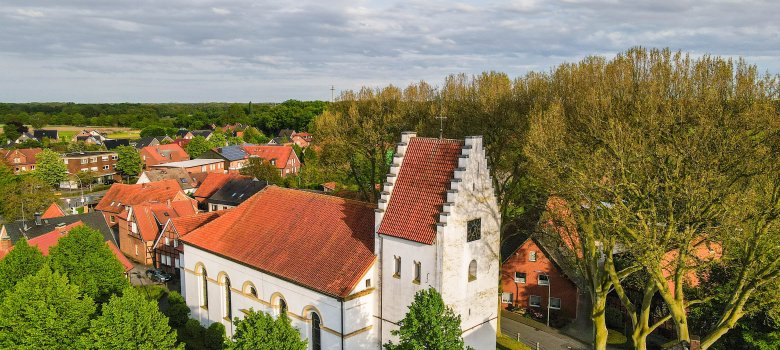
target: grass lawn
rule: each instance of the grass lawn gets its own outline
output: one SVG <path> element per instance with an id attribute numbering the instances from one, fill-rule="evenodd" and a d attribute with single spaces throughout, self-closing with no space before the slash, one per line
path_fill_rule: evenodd
<path id="1" fill-rule="evenodd" d="M 131 139 L 140 138 L 140 130 L 128 130 L 124 131 L 121 131 L 109 134 L 107 137 L 111 139 Z"/>
<path id="2" fill-rule="evenodd" d="M 165 285 L 161 285 L 155 284 L 150 285 L 146 284 L 148 285 L 134 286 L 135 290 L 136 289 L 143 295 L 147 297 L 150 300 L 158 300 L 164 295 L 168 293 L 168 289 Z"/>
<path id="3" fill-rule="evenodd" d="M 625 344 L 627 340 L 626 336 L 619 331 L 608 329 L 608 334 L 607 343 L 610 345 L 620 345 Z"/>
<path id="4" fill-rule="evenodd" d="M 531 350 L 531 348 L 522 343 L 519 342 L 502 334 L 502 335 L 498 336 L 496 340 L 496 346 L 497 350 Z"/>
<path id="5" fill-rule="evenodd" d="M 74 130 L 72 131 L 66 130 L 62 130 L 58 132 L 60 139 L 66 139 L 64 140 L 69 141 L 79 132 Z"/>

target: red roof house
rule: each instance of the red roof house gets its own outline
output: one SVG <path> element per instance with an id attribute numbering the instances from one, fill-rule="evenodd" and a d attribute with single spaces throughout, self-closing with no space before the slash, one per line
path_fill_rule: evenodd
<path id="1" fill-rule="evenodd" d="M 36 155 L 43 150 L 39 148 L 30 148 L 28 149 L 0 150 L 0 160 L 9 166 L 13 170 L 16 175 L 27 171 L 35 170 L 36 160 Z"/>
<path id="2" fill-rule="evenodd" d="M 122 252 L 134 260 L 147 265 L 154 264 L 153 245 L 163 227 L 169 219 L 184 216 L 194 215 L 197 211 L 196 202 L 191 200 L 159 202 L 154 203 L 148 202 L 131 206 L 118 216 L 119 240 Z"/>
<path id="3" fill-rule="evenodd" d="M 300 162 L 293 148 L 289 146 L 243 146 L 244 151 L 249 154 L 249 157 L 258 157 L 268 162 L 279 170 L 281 176 L 284 176 L 297 174 L 300 168 Z"/>
<path id="4" fill-rule="evenodd" d="M 152 166 L 165 163 L 182 161 L 191 159 L 190 157 L 182 147 L 174 142 L 170 144 L 149 146 L 142 148 L 139 152 L 145 164 L 146 169 L 149 170 Z"/>
<path id="5" fill-rule="evenodd" d="M 156 267 L 162 269 L 167 272 L 178 275 L 180 271 L 181 254 L 184 246 L 179 243 L 181 239 L 193 231 L 221 216 L 228 212 L 228 210 L 207 212 L 186 216 L 182 216 L 169 219 L 153 244 L 154 253 L 156 254 Z"/>
<path id="6" fill-rule="evenodd" d="M 374 205 L 311 192 L 269 186 L 240 205 L 182 238 L 184 244 L 206 251 L 265 273 L 327 295 L 340 298 L 346 297 L 374 263 Z"/>
<path id="7" fill-rule="evenodd" d="M 182 190 L 180 186 L 176 180 L 169 179 L 166 180 L 141 184 L 113 184 L 97 205 L 95 209 L 103 213 L 107 223 L 111 226 L 116 225 L 116 217 L 129 206 L 140 204 L 147 202 L 163 202 L 170 201 L 191 200 Z"/>
<path id="8" fill-rule="evenodd" d="M 52 203 L 44 212 L 41 217 L 41 219 L 47 219 L 65 216 L 66 215 L 62 209 L 56 203 Z"/>
<path id="9" fill-rule="evenodd" d="M 230 181 L 236 179 L 249 179 L 252 177 L 231 173 L 226 174 L 218 173 L 208 173 L 206 177 L 202 181 L 200 185 L 193 195 L 196 200 L 200 203 L 203 203 L 226 184 Z"/>

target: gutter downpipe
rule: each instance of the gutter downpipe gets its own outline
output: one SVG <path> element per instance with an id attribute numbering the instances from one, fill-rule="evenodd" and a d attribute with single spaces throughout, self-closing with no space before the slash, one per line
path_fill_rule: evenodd
<path id="1" fill-rule="evenodd" d="M 345 350 L 344 337 L 345 330 L 344 311 L 344 300 L 345 299 L 341 298 L 341 350 Z"/>

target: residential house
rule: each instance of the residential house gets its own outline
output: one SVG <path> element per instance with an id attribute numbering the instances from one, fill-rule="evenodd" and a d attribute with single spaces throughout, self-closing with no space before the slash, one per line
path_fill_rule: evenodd
<path id="1" fill-rule="evenodd" d="M 44 219 L 51 219 L 61 217 L 66 215 L 65 213 L 59 205 L 55 202 L 56 203 L 53 203 L 42 213 L 41 218 Z"/>
<path id="2" fill-rule="evenodd" d="M 193 159 L 190 160 L 166 163 L 154 165 L 149 169 L 179 168 L 183 169 L 190 174 L 205 173 L 225 173 L 224 162 L 220 159 Z"/>
<path id="3" fill-rule="evenodd" d="M 23 238 L 27 239 L 29 244 L 37 246 L 46 254 L 49 248 L 55 244 L 62 235 L 66 234 L 73 228 L 81 225 L 85 225 L 100 232 L 106 243 L 112 250 L 117 258 L 123 265 L 126 273 L 134 266 L 118 251 L 116 237 L 99 212 L 92 212 L 81 214 L 46 218 L 37 214 L 34 220 L 20 221 L 3 224 L 0 228 L 0 257 L 4 256 L 19 239 Z"/>
<path id="4" fill-rule="evenodd" d="M 205 213 L 197 213 L 193 215 L 170 218 L 166 223 L 155 241 L 153 246 L 156 257 L 156 267 L 161 269 L 178 277 L 181 271 L 181 255 L 183 251 L 183 245 L 180 244 L 180 240 L 189 233 L 228 212 L 229 211 L 217 211 Z"/>
<path id="5" fill-rule="evenodd" d="M 183 138 L 186 136 L 190 133 L 187 129 L 183 128 L 179 128 L 176 133 L 176 137 L 179 138 Z"/>
<path id="6" fill-rule="evenodd" d="M 54 129 L 37 129 L 33 131 L 33 137 L 38 140 L 41 141 L 45 138 L 55 141 L 59 140 L 59 135 L 58 130 Z"/>
<path id="7" fill-rule="evenodd" d="M 291 141 L 295 144 L 302 148 L 307 148 L 311 143 L 314 137 L 310 134 L 305 132 L 301 132 L 299 133 L 293 133 L 291 137 Z"/>
<path id="8" fill-rule="evenodd" d="M 105 221 L 111 226 L 116 226 L 117 220 L 117 216 L 130 206 L 148 202 L 189 201 L 190 199 L 180 188 L 179 181 L 173 180 L 164 180 L 160 181 L 140 184 L 113 184 L 97 204 L 95 210 L 100 211 L 104 216 Z"/>
<path id="9" fill-rule="evenodd" d="M 322 184 L 323 190 L 326 193 L 331 193 L 336 191 L 338 185 L 337 182 L 327 182 Z"/>
<path id="10" fill-rule="evenodd" d="M 140 149 L 140 155 L 145 164 L 145 169 L 149 170 L 152 166 L 160 164 L 189 160 L 191 158 L 182 147 L 174 143 L 169 144 L 149 146 Z"/>
<path id="11" fill-rule="evenodd" d="M 130 140 L 126 139 L 104 139 L 103 144 L 107 150 L 113 150 L 121 146 L 130 146 Z"/>
<path id="12" fill-rule="evenodd" d="M 106 184 L 121 180 L 121 176 L 117 172 L 116 167 L 116 163 L 118 159 L 118 153 L 111 151 L 87 151 L 85 152 L 75 152 L 67 153 L 62 156 L 64 163 L 67 165 L 68 173 L 72 175 L 76 174 L 81 171 L 91 171 L 97 173 L 97 182 L 101 184 Z M 71 179 L 61 184 L 61 187 L 66 187 L 73 188 L 75 185 Z"/>
<path id="13" fill-rule="evenodd" d="M 224 161 L 224 167 L 228 173 L 237 173 L 245 166 L 248 161 L 249 155 L 244 149 L 245 146 L 255 146 L 251 144 L 246 144 L 242 145 L 237 145 L 221 147 L 218 147 L 203 153 L 198 159 L 220 159 Z"/>
<path id="14" fill-rule="evenodd" d="M 175 180 L 180 185 L 182 190 L 187 194 L 194 193 L 200 183 L 190 174 L 183 169 L 179 168 L 170 168 L 168 169 L 158 169 L 145 171 L 140 175 L 136 184 L 141 184 L 166 180 Z"/>
<path id="15" fill-rule="evenodd" d="M 188 133 L 182 138 L 187 139 L 191 139 L 197 136 L 201 136 L 208 140 L 210 139 L 214 131 L 210 130 L 193 130 Z"/>
<path id="16" fill-rule="evenodd" d="M 36 160 L 36 155 L 43 150 L 39 148 L 32 148 L 28 149 L 22 149 L 0 150 L 0 159 L 13 170 L 14 174 L 18 174 L 30 171 L 35 170 Z"/>
<path id="17" fill-rule="evenodd" d="M 162 144 L 172 143 L 173 139 L 168 136 L 155 136 L 153 137 L 145 137 L 141 138 L 135 142 L 134 147 L 139 150 L 145 147 L 150 146 L 154 146 Z"/>
<path id="18" fill-rule="evenodd" d="M 120 246 L 121 251 L 132 260 L 148 266 L 155 265 L 154 243 L 168 219 L 185 216 L 194 215 L 197 211 L 197 204 L 193 199 L 185 200 L 157 202 L 146 202 L 134 205 L 128 205 L 120 214 L 116 216 Z"/>
<path id="19" fill-rule="evenodd" d="M 198 202 L 205 205 L 206 200 L 209 198 L 221 188 L 230 181 L 234 179 L 251 179 L 251 177 L 232 173 L 228 174 L 210 173 L 200 182 L 200 185 L 194 193 L 193 196 Z"/>
<path id="20" fill-rule="evenodd" d="M 87 143 L 87 144 L 102 145 L 105 139 L 107 139 L 105 135 L 96 130 L 83 129 L 72 138 L 72 142 L 77 142 L 79 141 Z"/>
<path id="21" fill-rule="evenodd" d="M 28 132 L 22 132 L 20 136 L 15 140 L 14 141 L 15 144 L 20 144 L 28 140 L 30 140 L 41 141 L 34 137 L 34 135 Z"/>
<path id="22" fill-rule="evenodd" d="M 269 184 L 265 181 L 260 181 L 256 179 L 238 178 L 230 180 L 206 200 L 205 204 L 209 211 L 223 210 L 235 207 L 242 203 L 249 198 L 260 191 Z"/>
<path id="23" fill-rule="evenodd" d="M 512 306 L 536 311 L 546 316 L 549 310 L 551 318 L 564 318 L 573 320 L 577 318 L 578 298 L 578 287 L 572 279 L 565 274 L 561 268 L 536 239 L 529 238 L 521 242 L 520 246 L 509 247 L 505 245 L 502 249 L 501 285 L 502 287 L 501 302 L 504 307 Z"/>
<path id="24" fill-rule="evenodd" d="M 291 140 L 284 137 L 275 137 L 270 140 L 267 144 L 267 145 L 272 146 L 280 146 L 284 145 L 285 146 L 290 146 L 294 144 Z"/>
<path id="25" fill-rule="evenodd" d="M 281 176 L 296 175 L 300 169 L 300 161 L 293 148 L 289 146 L 242 146 L 243 150 L 251 157 L 258 157 L 268 162 L 279 170 Z"/>
<path id="26" fill-rule="evenodd" d="M 465 344 L 477 349 L 495 348 L 498 302 L 495 278 L 499 273 L 499 219 L 495 215 L 498 209 L 480 136 L 454 140 L 415 137 L 415 133 L 403 133 L 378 205 L 307 191 L 268 186 L 235 208 L 183 237 L 182 290 L 193 317 L 205 325 L 222 322 L 231 337 L 235 331 L 232 319 L 250 308 L 277 316 L 286 315 L 313 349 L 378 349 L 389 341 L 399 341 L 394 333 L 418 291 L 433 287 L 460 318 Z"/>
<path id="27" fill-rule="evenodd" d="M 178 138 L 174 140 L 173 141 L 172 143 L 176 144 L 183 148 L 187 148 L 186 147 L 189 143 L 192 140 L 190 139 Z"/>

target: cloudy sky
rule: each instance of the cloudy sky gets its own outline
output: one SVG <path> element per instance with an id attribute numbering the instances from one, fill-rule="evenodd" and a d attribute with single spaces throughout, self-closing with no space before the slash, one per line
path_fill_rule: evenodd
<path id="1" fill-rule="evenodd" d="M 780 0 L 710 1 L 706 0 L 648 1 L 591 0 L 446 1 L 430 0 L 394 1 L 292 0 L 281 2 L 226 0 L 217 1 L 199 0 L 99 0 L 4 0 L 0 8 L 0 102 L 54 101 L 117 102 L 280 101 L 288 99 L 330 99 L 332 84 L 338 90 L 425 80 L 438 85 L 448 74 L 499 70 L 516 77 L 532 70 L 547 70 L 559 63 L 593 55 L 609 56 L 637 45 L 678 49 L 694 53 L 744 57 L 763 71 L 780 74 Z"/>

